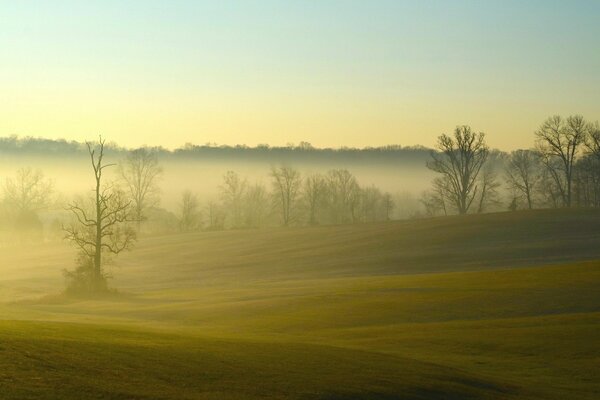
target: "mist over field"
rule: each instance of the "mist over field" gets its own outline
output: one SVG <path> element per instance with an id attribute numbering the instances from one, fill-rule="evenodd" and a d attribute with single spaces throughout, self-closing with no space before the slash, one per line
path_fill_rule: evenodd
<path id="1" fill-rule="evenodd" d="M 402 0 L 347 1 L 65 0 L 0 2 L 0 400 L 598 400 L 600 394 L 600 2 L 589 0 L 418 1 Z"/>

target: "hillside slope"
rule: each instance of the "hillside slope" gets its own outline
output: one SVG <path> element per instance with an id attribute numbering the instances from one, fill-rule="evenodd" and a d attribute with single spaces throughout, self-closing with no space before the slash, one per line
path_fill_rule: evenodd
<path id="1" fill-rule="evenodd" d="M 0 278 L 0 315 L 15 322 L 0 321 L 0 392 L 13 399 L 32 398 L 75 398 L 146 399 L 184 398 L 371 399 L 565 399 L 596 399 L 600 390 L 600 241 L 600 213 L 592 210 L 560 210 L 493 214 L 347 226 L 214 232 L 142 238 L 135 250 L 118 259 L 113 271 L 120 294 L 103 300 L 80 300 L 51 295 L 61 289 L 60 271 L 72 261 L 73 250 L 66 246 L 44 245 L 0 254 L 4 273 Z"/>

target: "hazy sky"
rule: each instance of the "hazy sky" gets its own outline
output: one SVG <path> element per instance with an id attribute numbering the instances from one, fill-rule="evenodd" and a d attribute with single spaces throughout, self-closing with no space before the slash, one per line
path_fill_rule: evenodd
<path id="1" fill-rule="evenodd" d="M 592 120 L 600 119 L 600 1 L 399 1 L 341 1 L 314 0 L 292 1 L 29 1 L 1 1 L 0 6 L 0 136 L 15 134 L 84 140 L 99 134 L 127 146 L 146 144 L 174 147 L 187 143 L 254 144 L 265 143 L 277 145 L 307 141 L 316 146 L 432 145 L 439 134 L 451 131 L 456 124 L 467 124 L 487 133 L 490 145 L 504 149 L 531 146 L 533 131 L 547 115 L 579 113 Z"/>

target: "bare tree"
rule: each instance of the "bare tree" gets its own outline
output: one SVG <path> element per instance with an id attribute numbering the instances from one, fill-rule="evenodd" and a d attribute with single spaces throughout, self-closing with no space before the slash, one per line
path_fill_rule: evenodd
<path id="1" fill-rule="evenodd" d="M 537 138 L 537 148 L 541 155 L 541 160 L 548 170 L 555 184 L 559 189 L 563 204 L 567 207 L 571 207 L 572 197 L 573 167 L 581 145 L 585 142 L 588 124 L 581 115 L 569 116 L 566 120 L 557 115 L 547 119 L 540 127 L 535 134 Z"/>
<path id="2" fill-rule="evenodd" d="M 432 189 L 424 192 L 421 197 L 421 202 L 425 208 L 426 215 L 432 217 L 440 214 L 446 216 L 451 212 L 448 202 L 449 194 L 449 179 L 444 176 L 440 176 L 433 179 Z"/>
<path id="3" fill-rule="evenodd" d="M 226 209 L 227 210 L 231 220 L 230 222 L 232 227 L 237 228 L 241 227 L 243 223 L 243 202 L 248 186 L 247 179 L 241 179 L 238 174 L 232 171 L 228 171 L 224 176 L 224 182 L 222 186 L 220 186 L 221 198 Z"/>
<path id="4" fill-rule="evenodd" d="M 352 206 L 356 194 L 360 189 L 355 177 L 347 169 L 336 169 L 328 171 L 327 182 L 328 206 L 334 223 L 347 223 L 352 221 Z"/>
<path id="5" fill-rule="evenodd" d="M 146 217 L 145 212 L 150 208 L 158 204 L 159 200 L 159 194 L 158 179 L 162 173 L 162 169 L 159 164 L 157 152 L 146 148 L 140 148 L 129 152 L 123 163 L 119 164 L 119 171 L 128 193 L 131 198 L 135 217 L 138 222 L 138 232 L 140 229 L 141 223 Z"/>
<path id="6" fill-rule="evenodd" d="M 128 224 L 134 220 L 131 208 L 131 201 L 126 199 L 125 195 L 112 185 L 104 185 L 102 180 L 105 169 L 116 164 L 104 164 L 105 141 L 100 137 L 98 143 L 86 143 L 94 174 L 95 187 L 94 194 L 89 203 L 91 207 L 87 206 L 84 201 L 75 201 L 69 205 L 68 210 L 74 215 L 74 222 L 69 226 L 63 228 L 66 234 L 65 238 L 73 243 L 81 252 L 85 265 L 90 268 L 84 273 L 89 275 L 90 285 L 89 290 L 95 292 L 106 290 L 106 276 L 103 266 L 103 254 L 107 253 L 115 255 L 132 247 L 136 237 L 135 232 Z"/>
<path id="7" fill-rule="evenodd" d="M 593 125 L 592 123 L 588 124 L 588 133 L 586 136 L 586 146 L 589 153 L 600 161 L 600 125 L 597 120 Z"/>
<path id="8" fill-rule="evenodd" d="M 209 201 L 206 207 L 206 214 L 207 230 L 221 230 L 224 228 L 225 220 L 225 213 L 223 209 L 217 202 L 213 201 Z"/>
<path id="9" fill-rule="evenodd" d="M 460 126 L 455 129 L 454 138 L 444 134 L 439 137 L 437 146 L 438 152 L 432 151 L 431 155 L 433 160 L 427 163 L 428 168 L 443 175 L 447 190 L 445 194 L 456 207 L 459 214 L 467 214 L 477 194 L 478 189 L 476 185 L 479 174 L 488 157 L 489 151 L 485 141 L 484 133 L 474 133 L 469 126 Z"/>
<path id="10" fill-rule="evenodd" d="M 500 204 L 498 188 L 502 185 L 498 182 L 496 173 L 491 163 L 487 163 L 482 170 L 479 181 L 479 196 L 477 212 L 482 213 L 486 211 L 489 207 Z"/>
<path id="11" fill-rule="evenodd" d="M 199 228 L 200 218 L 199 203 L 196 195 L 187 189 L 182 195 L 180 207 L 180 212 L 179 223 L 181 231 L 186 232 L 196 230 Z"/>
<path id="12" fill-rule="evenodd" d="M 318 218 L 319 212 L 326 200 L 326 194 L 327 188 L 325 180 L 323 176 L 319 174 L 314 174 L 307 177 L 304 182 L 303 189 L 303 199 L 307 208 L 308 218 L 308 223 L 311 225 L 315 225 L 319 223 Z"/>
<path id="13" fill-rule="evenodd" d="M 373 185 L 361 189 L 360 194 L 361 218 L 363 221 L 370 222 L 377 221 L 383 219 L 382 215 L 383 205 L 383 195 L 379 189 Z"/>
<path id="14" fill-rule="evenodd" d="M 395 206 L 395 203 L 393 199 L 391 194 L 386 192 L 383 196 L 382 200 L 382 204 L 386 222 L 392 219 L 392 214 L 394 210 Z"/>
<path id="15" fill-rule="evenodd" d="M 30 168 L 22 168 L 18 170 L 14 179 L 7 179 L 5 182 L 4 193 L 5 201 L 20 214 L 35 212 L 45 208 L 50 204 L 53 191 L 53 185 L 51 181 L 45 178 L 43 173 L 40 169 L 35 171 Z"/>
<path id="16" fill-rule="evenodd" d="M 300 172 L 288 166 L 271 167 L 271 176 L 273 180 L 273 194 L 276 206 L 280 210 L 282 218 L 283 225 L 286 226 L 290 225 L 296 217 L 297 208 L 302 181 Z"/>
<path id="17" fill-rule="evenodd" d="M 245 209 L 244 213 L 246 227 L 255 228 L 261 227 L 265 223 L 269 210 L 269 198 L 267 190 L 264 185 L 257 183 L 256 184 L 249 186 L 245 195 L 244 207 Z"/>
<path id="18" fill-rule="evenodd" d="M 575 166 L 573 188 L 574 194 L 574 200 L 578 206 L 587 207 L 600 207 L 600 158 L 595 156 L 592 152 L 578 159 Z"/>
<path id="19" fill-rule="evenodd" d="M 521 194 L 525 198 L 528 208 L 532 209 L 534 205 L 534 195 L 541 180 L 540 161 L 539 156 L 536 152 L 529 150 L 515 150 L 510 155 L 505 170 L 505 176 L 507 184 L 513 190 Z"/>

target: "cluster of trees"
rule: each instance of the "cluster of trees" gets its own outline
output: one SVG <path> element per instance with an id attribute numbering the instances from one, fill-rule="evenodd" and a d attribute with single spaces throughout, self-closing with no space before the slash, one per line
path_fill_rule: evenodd
<path id="1" fill-rule="evenodd" d="M 507 207 L 512 210 L 519 208 L 570 207 L 600 207 L 600 128 L 598 124 L 587 121 L 580 115 L 566 117 L 554 116 L 544 121 L 535 133 L 536 145 L 534 149 L 513 151 L 510 155 L 490 151 L 483 133 L 474 133 L 469 126 L 460 126 L 455 129 L 453 136 L 443 135 L 438 138 L 437 150 L 431 153 L 432 160 L 426 165 L 438 174 L 432 185 L 432 189 L 424 193 L 421 200 L 428 215 L 480 213 L 490 209 Z"/>
<path id="2" fill-rule="evenodd" d="M 382 221 L 391 219 L 394 203 L 391 195 L 383 192 L 374 186 L 361 187 L 355 177 L 347 169 L 333 169 L 324 174 L 315 173 L 303 177 L 299 170 L 287 166 L 271 167 L 269 176 L 271 183 L 270 188 L 260 182 L 252 184 L 235 172 L 229 171 L 224 175 L 222 184 L 219 188 L 219 201 L 210 201 L 203 209 L 197 196 L 190 191 L 185 191 L 182 196 L 179 208 L 179 223 L 182 231 L 201 230 L 217 230 L 229 228 L 255 228 L 268 225 L 280 225 L 284 226 L 299 225 L 338 224 L 374 221 Z"/>
<path id="3" fill-rule="evenodd" d="M 501 209 L 556 207 L 600 207 L 600 126 L 576 115 L 565 118 L 554 116 L 547 119 L 535 133 L 536 145 L 534 149 L 514 151 L 508 154 L 490 150 L 485 141 L 485 135 L 466 126 L 458 126 L 452 135 L 441 135 L 426 167 L 437 173 L 431 189 L 423 194 L 421 201 L 427 215 L 463 214 Z M 271 167 L 268 184 L 252 183 L 232 170 L 224 174 L 217 199 L 203 204 L 191 190 L 182 194 L 175 221 L 181 231 L 253 228 L 278 225 L 287 226 L 352 223 L 391 220 L 395 205 L 392 196 L 373 186 L 362 186 L 347 169 L 332 169 L 324 173 L 303 174 L 292 167 L 283 165 Z M 60 229 L 64 237 L 78 249 L 77 268 L 65 272 L 69 291 L 80 293 L 106 292 L 108 275 L 104 267 L 111 257 L 131 248 L 142 229 L 144 221 L 155 218 L 160 198 L 159 184 L 163 171 L 159 161 L 160 149 L 141 148 L 120 154 L 121 162 L 117 164 L 105 162 L 107 144 L 101 137 L 98 142 L 85 144 L 93 178 L 90 182 L 93 189 L 90 195 L 76 198 L 65 207 L 70 218 L 63 218 Z M 8 214 L 18 226 L 39 227 L 41 223 L 37 215 L 40 211 L 61 203 L 55 194 L 52 182 L 40 171 L 24 168 L 4 182 L 1 211 Z M 117 179 L 107 180 L 104 171 L 113 166 Z M 312 151 L 309 145 L 302 151 Z"/>
<path id="4" fill-rule="evenodd" d="M 182 232 L 202 229 L 251 228 L 276 223 L 286 226 L 306 224 L 335 223 L 352 223 L 362 221 L 389 220 L 394 206 L 391 196 L 372 186 L 363 188 L 349 171 L 342 169 L 329 171 L 326 175 L 313 174 L 303 178 L 298 170 L 287 166 L 273 167 L 270 172 L 271 190 L 259 183 L 252 185 L 236 173 L 229 170 L 222 179 L 219 202 L 209 202 L 203 211 L 197 196 L 190 191 L 182 193 L 178 223 Z M 66 208 L 72 218 L 62 226 L 64 237 L 78 249 L 76 269 L 65 271 L 68 292 L 77 294 L 102 293 L 108 291 L 106 264 L 112 257 L 132 247 L 149 213 L 159 202 L 159 190 L 158 183 L 163 172 L 155 151 L 143 148 L 129 152 L 120 164 L 107 163 L 105 159 L 105 142 L 102 138 L 96 143 L 86 143 L 93 177 L 91 195 L 74 199 Z M 39 198 L 49 190 L 41 176 L 29 173 L 24 180 L 31 184 L 18 186 L 27 188 L 29 195 L 19 203 L 30 208 L 40 204 Z M 105 170 L 112 167 L 117 168 L 119 178 L 115 181 L 106 181 Z M 14 189 L 15 197 L 24 191 Z"/>
<path id="5" fill-rule="evenodd" d="M 8 177 L 4 182 L 2 189 L 2 202 L 0 206 L 3 228 L 7 228 L 11 230 L 13 237 L 15 232 L 19 233 L 19 237 L 28 239 L 41 237 L 42 223 L 37 215 L 40 211 L 48 208 L 55 203 L 53 182 L 45 177 L 41 171 L 30 168 L 20 168 L 13 177 Z M 17 230 L 13 229 L 16 227 L 20 228 Z"/>

